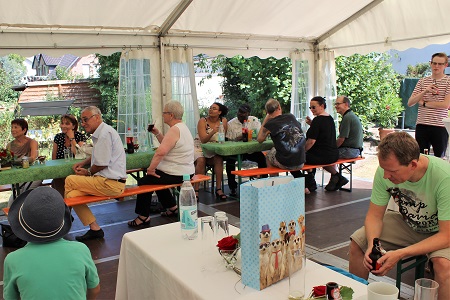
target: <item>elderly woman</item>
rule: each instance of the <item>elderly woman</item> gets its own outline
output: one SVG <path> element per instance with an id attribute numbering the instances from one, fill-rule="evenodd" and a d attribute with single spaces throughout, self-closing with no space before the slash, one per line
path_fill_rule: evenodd
<path id="1" fill-rule="evenodd" d="M 221 121 L 223 123 L 225 133 L 227 130 L 227 120 L 224 116 L 228 113 L 228 108 L 221 103 L 215 102 L 210 107 L 208 116 L 200 119 L 197 126 L 198 136 L 196 140 L 195 159 L 196 166 L 195 167 L 196 174 L 205 174 L 206 169 L 206 164 L 213 166 L 216 179 L 216 191 L 215 193 L 217 198 L 226 201 L 227 197 L 222 190 L 223 164 L 223 158 L 215 153 L 210 153 L 206 151 L 202 151 L 201 144 L 209 142 L 218 142 L 218 134 L 220 123 Z M 195 186 L 196 195 L 198 199 L 198 183 Z"/>
<path id="2" fill-rule="evenodd" d="M 325 110 L 326 108 L 326 101 L 323 97 L 317 96 L 310 99 L 310 109 L 315 118 L 311 120 L 308 116 L 306 122 L 310 127 L 306 133 L 307 139 L 305 146 L 306 156 L 306 164 L 330 164 L 336 162 L 339 156 L 339 153 L 336 142 L 336 130 L 334 120 Z M 308 173 L 305 179 L 305 186 L 310 192 L 316 190 L 317 186 L 314 178 L 315 174 L 315 168 L 313 171 Z"/>
<path id="3" fill-rule="evenodd" d="M 187 126 L 182 122 L 182 118 L 184 111 L 182 105 L 177 101 L 171 100 L 164 106 L 163 115 L 163 122 L 171 127 L 164 136 L 156 127 L 151 131 L 156 137 L 160 144 L 147 170 L 147 175 L 138 180 L 138 185 L 161 184 L 172 184 L 183 183 L 183 174 L 188 174 L 193 175 L 195 170 L 194 165 L 194 142 L 191 134 Z M 150 208 L 152 193 L 145 193 L 137 196 L 135 211 L 138 215 L 134 220 L 128 222 L 128 226 L 133 227 L 142 227 L 150 225 Z M 178 216 L 178 210 L 176 201 L 169 189 L 156 191 L 158 199 L 166 210 L 160 215 L 167 216 Z"/>
<path id="4" fill-rule="evenodd" d="M 7 144 L 7 149 L 13 152 L 16 160 L 20 160 L 24 157 L 28 157 L 30 162 L 33 163 L 36 159 L 38 155 L 38 143 L 37 141 L 26 136 L 28 129 L 28 124 L 26 120 L 21 118 L 18 118 L 11 121 L 11 133 L 14 139 L 14 140 Z M 42 180 L 38 180 L 24 185 L 21 189 L 21 193 L 28 189 L 33 189 L 41 185 Z M 9 200 L 9 205 L 13 202 L 13 197 L 11 196 Z"/>
<path id="5" fill-rule="evenodd" d="M 75 156 L 77 149 L 77 145 L 81 147 L 85 142 L 86 138 L 83 133 L 78 132 L 78 122 L 74 116 L 69 114 L 65 114 L 61 116 L 60 127 L 62 132 L 57 134 L 56 135 L 53 143 L 52 160 L 64 158 L 64 150 L 69 148 L 73 156 Z M 52 187 L 60 192 L 64 198 L 64 190 L 65 178 L 57 178 L 52 181 Z"/>

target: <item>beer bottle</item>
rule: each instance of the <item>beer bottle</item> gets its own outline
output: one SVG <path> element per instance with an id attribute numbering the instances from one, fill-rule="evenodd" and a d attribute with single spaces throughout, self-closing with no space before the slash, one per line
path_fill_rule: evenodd
<path id="1" fill-rule="evenodd" d="M 248 131 L 247 120 L 244 120 L 244 122 L 242 128 L 242 138 L 243 142 L 248 142 Z"/>
<path id="2" fill-rule="evenodd" d="M 381 248 L 381 244 L 379 238 L 374 238 L 373 241 L 373 245 L 371 253 L 370 252 L 369 257 L 372 261 L 372 271 L 379 270 L 379 268 L 382 266 L 378 263 L 377 262 L 380 257 L 381 258 L 384 253 L 383 249 Z"/>

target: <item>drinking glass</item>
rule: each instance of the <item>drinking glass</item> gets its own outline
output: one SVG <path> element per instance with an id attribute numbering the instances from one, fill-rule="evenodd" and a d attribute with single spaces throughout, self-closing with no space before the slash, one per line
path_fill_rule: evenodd
<path id="1" fill-rule="evenodd" d="M 289 293 L 288 300 L 301 300 L 305 299 L 305 280 L 306 260 L 306 256 L 305 252 L 299 249 L 288 250 L 291 251 L 292 255 L 288 255 L 289 283 Z"/>
<path id="2" fill-rule="evenodd" d="M 211 252 L 214 248 L 215 247 L 214 232 L 214 218 L 211 216 L 206 216 L 201 218 L 200 217 L 201 225 L 201 231 L 202 249 L 202 253 L 207 253 Z"/>
<path id="3" fill-rule="evenodd" d="M 439 284 L 435 281 L 430 279 L 424 278 L 420 278 L 415 281 L 415 287 L 414 300 L 437 300 L 438 298 L 438 290 Z"/>
<path id="4" fill-rule="evenodd" d="M 229 230 L 228 217 L 226 216 L 220 215 L 216 217 L 215 226 L 216 240 L 219 241 L 223 238 L 229 236 Z"/>
<path id="5" fill-rule="evenodd" d="M 69 148 L 65 148 L 67 149 L 64 149 L 64 157 L 65 161 L 70 161 L 71 159 L 71 150 Z"/>

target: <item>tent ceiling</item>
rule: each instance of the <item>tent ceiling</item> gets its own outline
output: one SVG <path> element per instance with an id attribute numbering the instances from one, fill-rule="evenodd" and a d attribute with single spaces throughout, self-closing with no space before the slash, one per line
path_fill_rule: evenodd
<path id="1" fill-rule="evenodd" d="M 450 22 L 446 21 L 450 7 L 450 1 L 446 0 L 286 0 L 275 1 L 263 0 L 237 0 L 233 1 L 215 0 L 111 0 L 106 2 L 89 0 L 63 1 L 2 0 L 0 8 L 0 54 L 17 53 L 29 56 L 42 52 L 51 55 L 69 53 L 80 55 L 96 52 L 107 54 L 131 47 L 158 47 L 160 43 L 171 45 L 187 45 L 195 49 L 195 53 L 215 54 L 219 53 L 253 55 L 259 52 L 263 56 L 284 56 L 294 49 L 310 51 L 317 41 L 319 48 L 335 49 L 337 55 L 359 52 L 384 51 L 393 48 L 400 50 L 412 47 L 420 48 L 430 44 L 450 43 Z M 164 39 L 158 40 L 160 34 Z"/>

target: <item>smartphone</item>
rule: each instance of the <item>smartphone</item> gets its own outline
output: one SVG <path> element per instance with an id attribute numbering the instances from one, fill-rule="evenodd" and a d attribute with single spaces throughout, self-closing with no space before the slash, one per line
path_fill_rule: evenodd
<path id="1" fill-rule="evenodd" d="M 153 128 L 154 128 L 154 124 L 149 124 L 147 130 L 149 131 L 147 132 L 152 132 Z"/>

